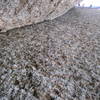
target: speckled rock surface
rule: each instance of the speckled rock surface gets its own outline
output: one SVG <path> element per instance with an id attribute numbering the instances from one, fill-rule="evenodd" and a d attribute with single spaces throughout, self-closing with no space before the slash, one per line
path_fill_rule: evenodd
<path id="1" fill-rule="evenodd" d="M 11 30 L 5 33 L 0 33 L 0 100 L 100 100 L 100 11 L 93 9 L 87 9 L 75 8 L 71 10 L 66 14 L 56 19 L 51 21 L 46 21 L 42 23 L 21 28 Z"/>
<path id="2" fill-rule="evenodd" d="M 3 31 L 4 31 L 18 27 L 24 26 L 26 25 L 30 25 L 30 24 L 39 22 L 50 19 L 53 19 L 63 14 L 69 10 L 71 8 L 77 3 L 81 0 L 0 0 L 0 30 Z"/>

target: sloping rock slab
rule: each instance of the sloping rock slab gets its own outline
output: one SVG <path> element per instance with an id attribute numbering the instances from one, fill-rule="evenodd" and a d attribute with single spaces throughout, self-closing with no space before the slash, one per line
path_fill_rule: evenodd
<path id="1" fill-rule="evenodd" d="M 76 8 L 78 9 L 73 9 L 63 16 L 56 19 L 52 21 L 46 21 L 46 22 L 21 28 L 11 30 L 5 33 L 0 33 L 0 100 L 99 100 L 100 94 L 100 38 L 100 10 L 91 9 L 93 10 L 86 9 L 82 9 Z"/>
<path id="2" fill-rule="evenodd" d="M 3 31 L 4 31 L 15 28 L 15 27 L 19 27 L 27 25 L 34 23 L 36 23 L 46 20 L 50 19 L 50 20 L 55 18 L 63 14 L 69 10 L 71 8 L 77 3 L 81 0 L 0 0 L 0 30 Z"/>

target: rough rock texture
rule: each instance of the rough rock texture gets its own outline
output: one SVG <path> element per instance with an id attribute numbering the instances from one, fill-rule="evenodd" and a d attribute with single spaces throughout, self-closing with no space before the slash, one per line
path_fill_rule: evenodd
<path id="1" fill-rule="evenodd" d="M 40 22 L 45 20 L 52 19 L 56 18 L 56 17 L 61 15 L 68 11 L 71 8 L 77 3 L 81 0 L 0 0 L 0 30 L 3 31 L 17 27 L 28 25 L 34 23 Z"/>
<path id="2" fill-rule="evenodd" d="M 46 21 L 42 23 L 21 28 L 12 30 L 5 33 L 0 33 L 0 100 L 100 100 L 100 10 L 91 9 L 93 10 L 87 9 L 75 8 L 71 10 L 66 14 L 56 19 L 51 21 Z"/>

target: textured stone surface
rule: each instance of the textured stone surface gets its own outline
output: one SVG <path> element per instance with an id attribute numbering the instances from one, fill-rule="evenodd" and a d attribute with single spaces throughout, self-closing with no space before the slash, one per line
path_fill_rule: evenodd
<path id="1" fill-rule="evenodd" d="M 100 10 L 91 9 L 93 10 L 87 9 L 82 9 L 77 8 L 73 9 L 63 16 L 56 19 L 52 21 L 46 21 L 46 22 L 21 28 L 17 29 L 11 30 L 5 33 L 0 33 L 0 100 L 100 100 Z"/>
<path id="2" fill-rule="evenodd" d="M 1 31 L 5 31 L 13 28 L 27 25 L 34 23 L 40 22 L 45 20 L 52 19 L 56 18 L 56 17 L 61 15 L 68 11 L 71 8 L 78 2 L 81 0 L 0 0 L 0 29 Z"/>

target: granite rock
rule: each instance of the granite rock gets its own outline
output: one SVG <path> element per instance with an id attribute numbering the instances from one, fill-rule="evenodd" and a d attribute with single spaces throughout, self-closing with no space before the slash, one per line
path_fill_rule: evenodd
<path id="1" fill-rule="evenodd" d="M 65 13 L 66 12 L 71 8 L 77 3 L 81 0 L 0 0 L 0 31 L 6 31 L 10 29 L 13 29 L 14 28 L 23 26 L 33 24 L 31 23 L 36 23 L 46 20 L 50 20 L 55 18 Z"/>
<path id="2" fill-rule="evenodd" d="M 46 21 L 42 23 L 34 24 L 28 26 L 7 31 L 7 32 L 0 33 L 0 100 L 100 100 L 100 10 L 84 8 L 85 9 L 78 8 L 74 8 L 64 15 L 58 18 L 51 21 Z"/>

